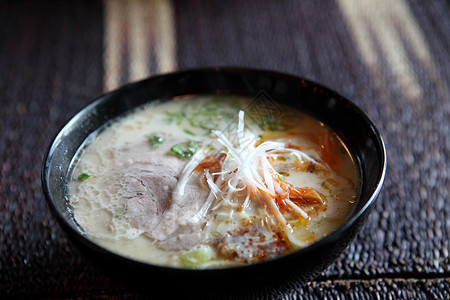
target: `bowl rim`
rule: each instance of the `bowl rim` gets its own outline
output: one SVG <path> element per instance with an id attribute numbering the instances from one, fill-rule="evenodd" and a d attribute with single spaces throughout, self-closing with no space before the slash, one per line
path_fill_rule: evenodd
<path id="1" fill-rule="evenodd" d="M 366 214 L 370 212 L 382 188 L 385 179 L 387 167 L 387 153 L 385 143 L 378 129 L 368 115 L 356 104 L 332 89 L 314 81 L 297 75 L 265 69 L 259 69 L 243 67 L 221 67 L 194 68 L 154 75 L 137 81 L 128 83 L 110 91 L 105 92 L 94 98 L 89 103 L 76 113 L 59 129 L 47 148 L 42 160 L 41 175 L 41 183 L 46 201 L 53 215 L 68 232 L 88 247 L 111 256 L 121 261 L 129 262 L 140 267 L 149 268 L 171 273 L 197 273 L 208 274 L 218 272 L 242 271 L 249 268 L 262 267 L 275 264 L 280 261 L 288 260 L 294 256 L 300 256 L 312 252 L 325 245 L 333 243 L 356 223 Z M 60 212 L 50 192 L 48 176 L 49 166 L 49 161 L 60 139 L 73 125 L 83 115 L 94 107 L 127 90 L 146 84 L 151 81 L 172 76 L 179 76 L 185 73 L 197 73 L 195 72 L 230 73 L 249 73 L 289 78 L 296 81 L 305 83 L 326 91 L 335 96 L 339 101 L 343 101 L 357 114 L 362 117 L 373 132 L 376 139 L 377 145 L 380 149 L 381 166 L 376 186 L 370 193 L 370 197 L 361 208 L 354 212 L 350 218 L 337 228 L 305 248 L 298 249 L 286 254 L 264 261 L 248 264 L 204 269 L 175 267 L 150 263 L 112 251 L 96 243 L 86 235 L 73 227 Z M 150 98 L 148 102 L 153 102 L 159 98 Z M 206 94 L 198 93 L 192 95 L 208 95 Z M 112 120 L 105 120 L 104 124 Z"/>

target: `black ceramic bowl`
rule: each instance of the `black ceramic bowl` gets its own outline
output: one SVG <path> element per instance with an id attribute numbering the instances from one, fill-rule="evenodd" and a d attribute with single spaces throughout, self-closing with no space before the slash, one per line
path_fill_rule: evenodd
<path id="1" fill-rule="evenodd" d="M 164 287 L 166 283 L 174 290 L 183 285 L 194 290 L 203 290 L 206 285 L 214 288 L 259 287 L 270 285 L 304 284 L 326 269 L 350 243 L 360 229 L 368 215 L 380 191 L 386 171 L 386 153 L 383 141 L 377 129 L 365 114 L 353 103 L 331 90 L 308 80 L 293 76 L 269 71 L 231 68 L 213 68 L 178 72 L 154 77 L 135 83 L 130 84 L 100 97 L 81 111 L 67 123 L 53 141 L 44 158 L 42 170 L 42 184 L 45 195 L 52 212 L 72 241 L 89 257 L 120 279 L 154 289 Z M 361 186 L 356 208 L 347 222 L 336 230 L 310 246 L 270 261 L 249 265 L 222 269 L 200 270 L 181 269 L 151 265 L 129 259 L 111 252 L 95 244 L 78 230 L 70 210 L 66 196 L 66 185 L 70 164 L 78 149 L 89 135 L 105 123 L 144 103 L 161 99 L 168 99 L 185 95 L 239 95 L 253 98 L 262 92 L 266 96 L 278 102 L 296 107 L 314 116 L 336 131 L 355 155 L 361 174 Z"/>

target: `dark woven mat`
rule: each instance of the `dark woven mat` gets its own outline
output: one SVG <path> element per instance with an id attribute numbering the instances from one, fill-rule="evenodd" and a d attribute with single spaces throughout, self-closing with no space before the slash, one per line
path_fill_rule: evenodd
<path id="1" fill-rule="evenodd" d="M 447 1 L 394 1 L 387 11 L 385 1 L 379 1 L 373 12 L 369 3 L 366 10 L 357 5 L 351 8 L 342 1 L 307 1 L 171 1 L 172 25 L 168 30 L 174 34 L 175 50 L 172 64 L 163 64 L 165 54 L 157 46 L 171 41 L 156 40 L 148 50 L 148 74 L 175 69 L 217 65 L 243 66 L 276 70 L 303 76 L 326 85 L 353 100 L 371 117 L 382 133 L 388 149 L 388 171 L 384 187 L 369 220 L 356 239 L 334 264 L 316 279 L 303 287 L 269 292 L 260 297 L 289 299 L 340 298 L 363 299 L 376 298 L 450 298 L 450 275 L 449 246 L 450 220 L 450 6 Z M 0 3 L 0 297 L 35 298 L 141 298 L 125 287 L 114 282 L 91 264 L 68 242 L 48 210 L 41 191 L 40 174 L 41 161 L 46 148 L 59 129 L 79 110 L 105 90 L 133 79 L 133 70 L 125 67 L 135 57 L 128 48 L 122 49 L 118 80 L 105 83 L 114 71 L 109 66 L 104 37 L 109 26 L 105 20 L 110 1 L 18 1 Z M 368 26 L 356 27 L 351 20 L 357 20 Z M 130 39 L 131 32 L 122 35 Z"/>

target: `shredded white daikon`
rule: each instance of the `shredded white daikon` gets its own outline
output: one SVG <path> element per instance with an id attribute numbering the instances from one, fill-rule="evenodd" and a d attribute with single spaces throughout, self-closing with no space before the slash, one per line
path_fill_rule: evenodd
<path id="1" fill-rule="evenodd" d="M 248 207 L 253 198 L 257 197 L 258 193 L 265 193 L 264 199 L 269 198 L 273 201 L 278 196 L 285 200 L 286 205 L 296 214 L 304 218 L 308 218 L 306 212 L 288 199 L 289 193 L 286 189 L 289 183 L 280 183 L 282 177 L 273 167 L 268 158 L 283 155 L 291 155 L 302 161 L 309 161 L 321 164 L 300 150 L 285 147 L 285 143 L 266 141 L 254 147 L 258 138 L 250 132 L 245 132 L 244 119 L 244 112 L 240 110 L 238 121 L 238 142 L 236 147 L 221 130 L 211 130 L 217 139 L 211 138 L 208 144 L 219 144 L 223 146 L 214 147 L 218 153 L 225 150 L 228 154 L 222 164 L 220 171 L 212 173 L 206 168 L 203 173 L 210 191 L 209 196 L 199 211 L 190 221 L 198 222 L 211 210 L 215 210 L 225 203 L 232 205 L 235 197 L 238 192 L 241 199 L 245 198 L 240 207 L 244 209 Z M 206 158 L 207 151 L 198 151 L 187 164 L 174 191 L 174 200 L 176 204 L 182 201 L 185 188 L 191 178 L 196 171 L 197 166 Z M 266 206 L 275 214 L 279 224 L 287 223 L 274 203 L 270 203 Z M 244 143 L 244 140 L 252 138 L 254 143 Z"/>

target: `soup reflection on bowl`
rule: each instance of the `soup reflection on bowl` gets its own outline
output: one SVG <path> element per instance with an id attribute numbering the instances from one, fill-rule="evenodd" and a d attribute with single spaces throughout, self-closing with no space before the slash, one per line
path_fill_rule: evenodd
<path id="1" fill-rule="evenodd" d="M 282 281 L 289 278 L 303 284 L 325 269 L 345 248 L 358 232 L 381 188 L 386 168 L 385 148 L 377 129 L 362 111 L 349 101 L 326 88 L 301 78 L 273 72 L 255 70 L 219 68 L 187 71 L 158 76 L 126 86 L 99 98 L 79 113 L 63 128 L 50 147 L 43 164 L 43 187 L 50 207 L 68 234 L 87 255 L 98 257 L 109 267 L 113 261 L 122 270 L 127 267 L 133 273 L 195 282 L 199 280 L 241 282 L 249 276 L 257 282 L 268 272 L 278 269 L 277 280 L 265 277 L 267 282 Z"/>

